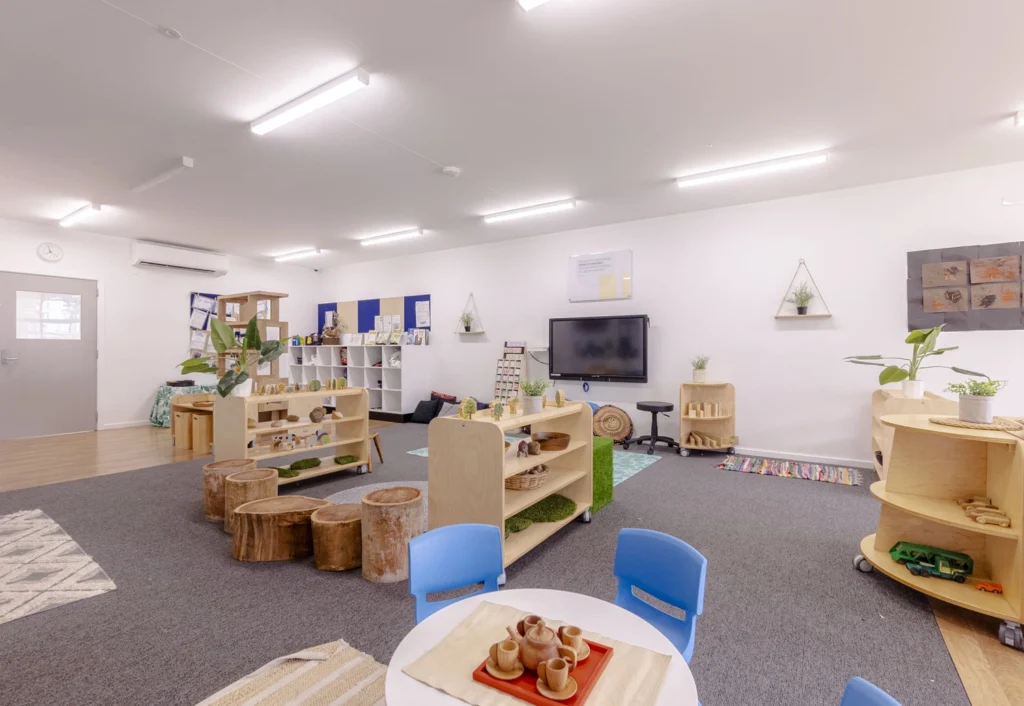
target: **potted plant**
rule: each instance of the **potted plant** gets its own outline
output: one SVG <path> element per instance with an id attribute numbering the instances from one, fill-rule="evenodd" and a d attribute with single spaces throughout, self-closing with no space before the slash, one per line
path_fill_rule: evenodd
<path id="1" fill-rule="evenodd" d="M 248 371 L 252 365 L 259 366 L 277 359 L 283 354 L 286 349 L 283 341 L 261 341 L 256 316 L 248 322 L 241 345 L 237 346 L 233 329 L 218 319 L 210 317 L 210 338 L 218 358 L 233 358 L 226 366 L 224 375 L 218 380 L 217 391 L 222 397 L 233 396 L 247 397 L 251 394 L 253 382 Z M 210 373 L 215 374 L 219 371 L 212 356 L 189 359 L 180 364 L 181 374 Z"/>
<path id="2" fill-rule="evenodd" d="M 796 309 L 798 315 L 807 315 L 809 304 L 816 296 L 805 280 L 799 285 L 785 301 L 795 305 Z"/>
<path id="3" fill-rule="evenodd" d="M 945 390 L 959 395 L 958 417 L 961 421 L 988 424 L 993 423 L 993 399 L 997 392 L 1006 385 L 1006 381 L 986 379 L 987 380 L 968 380 L 962 383 L 950 383 Z"/>
<path id="4" fill-rule="evenodd" d="M 520 389 L 523 395 L 523 402 L 524 414 L 531 414 L 540 413 L 543 409 L 543 401 L 546 390 L 549 386 L 549 382 L 539 378 L 533 381 L 523 380 L 520 384 Z"/>
<path id="5" fill-rule="evenodd" d="M 698 356 L 691 360 L 691 364 L 693 369 L 692 376 L 692 381 L 695 383 L 704 383 L 706 380 L 706 370 L 707 364 L 710 360 L 709 356 L 701 355 L 703 356 Z"/>
<path id="6" fill-rule="evenodd" d="M 918 399 L 924 397 L 924 383 L 918 379 L 919 370 L 933 368 L 947 368 L 964 375 L 979 377 L 988 377 L 983 374 L 952 366 L 923 366 L 922 363 L 929 357 L 941 355 L 949 351 L 957 350 L 959 346 L 936 348 L 937 339 L 944 324 L 931 328 L 911 331 L 904 341 L 913 346 L 911 358 L 885 357 L 880 355 L 848 356 L 844 360 L 855 364 L 880 366 L 884 368 L 879 375 L 879 384 L 883 385 L 902 381 L 903 394 L 905 398 Z M 885 364 L 881 360 L 899 360 L 907 362 L 897 364 Z"/>
<path id="7" fill-rule="evenodd" d="M 474 318 L 472 313 L 467 311 L 460 315 L 460 321 L 464 328 L 465 332 L 471 332 L 471 330 Z"/>

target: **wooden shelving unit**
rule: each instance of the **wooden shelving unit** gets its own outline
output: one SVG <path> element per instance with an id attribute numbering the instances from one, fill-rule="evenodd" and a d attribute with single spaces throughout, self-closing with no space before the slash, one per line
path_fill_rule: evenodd
<path id="1" fill-rule="evenodd" d="M 455 417 L 441 417 L 431 421 L 428 432 L 428 516 L 431 529 L 458 523 L 482 523 L 498 526 L 504 535 L 504 520 L 556 492 L 575 501 L 577 505 L 574 515 L 560 522 L 538 523 L 503 540 L 503 565 L 508 566 L 577 517 L 583 516 L 588 521 L 593 498 L 593 452 L 592 411 L 588 404 L 568 403 L 562 408 L 548 407 L 539 414 L 507 416 L 500 422 L 492 421 L 489 410 L 480 411 L 471 421 Z M 572 437 L 566 450 L 544 452 L 540 455 L 516 458 L 516 445 L 504 452 L 504 433 L 529 425 L 534 432 L 548 431 L 568 433 Z M 523 491 L 505 490 L 504 479 L 543 463 L 549 467 L 550 472 L 544 485 L 537 489 Z"/>
<path id="2" fill-rule="evenodd" d="M 368 421 L 368 394 L 364 388 L 349 388 L 339 391 L 317 391 L 243 397 L 217 397 L 214 408 L 214 454 L 217 461 L 242 458 L 264 461 L 286 456 L 321 457 L 321 466 L 301 471 L 299 476 L 279 479 L 278 484 L 282 485 L 353 468 L 369 470 L 370 439 Z M 297 433 L 324 432 L 332 437 L 329 443 L 290 449 L 274 449 L 270 447 L 274 436 Z M 298 415 L 301 421 L 286 423 L 279 427 L 273 427 L 267 422 L 258 423 L 256 428 L 248 428 L 247 419 L 258 419 L 259 409 L 271 403 L 285 414 Z M 342 418 L 338 420 L 327 417 L 316 423 L 309 420 L 309 413 L 316 407 L 332 403 Z M 334 464 L 334 456 L 355 455 L 358 461 L 347 464 Z"/>
<path id="3" fill-rule="evenodd" d="M 679 413 L 680 423 L 679 440 L 682 455 L 689 455 L 689 450 L 716 451 L 732 453 L 739 440 L 735 432 L 735 388 L 731 383 L 717 382 L 707 382 L 701 383 L 687 382 L 680 385 L 680 394 Z M 719 404 L 719 414 L 715 416 L 689 416 L 688 411 L 690 403 L 704 404 L 705 403 Z M 688 443 L 687 440 L 694 431 L 719 440 L 719 448 Z"/>
<path id="4" fill-rule="evenodd" d="M 245 329 L 252 318 L 263 314 L 262 318 L 257 318 L 257 327 L 262 340 L 283 340 L 288 338 L 288 323 L 280 320 L 280 300 L 289 296 L 283 293 L 259 291 L 217 296 L 217 318 L 233 329 Z M 274 360 L 268 364 L 263 374 L 258 371 L 254 363 L 250 368 L 249 372 L 256 385 L 283 381 L 280 372 L 280 360 Z M 228 319 L 228 304 L 238 305 L 239 313 L 236 318 Z M 226 364 L 225 358 L 221 355 L 218 359 L 218 377 L 223 376 Z M 226 352 L 237 354 L 242 351 L 238 348 L 231 348 Z M 265 306 L 261 306 L 259 302 L 266 302 Z"/>
<path id="5" fill-rule="evenodd" d="M 878 478 L 885 480 L 887 473 L 887 459 L 890 452 L 893 435 L 893 428 L 882 424 L 881 420 L 885 415 L 908 414 L 956 415 L 958 411 L 958 402 L 926 391 L 923 398 L 906 398 L 899 389 L 883 389 L 876 389 L 872 395 L 872 459 Z"/>
<path id="6" fill-rule="evenodd" d="M 929 421 L 930 414 L 881 416 L 881 424 L 892 431 L 886 479 L 873 484 L 870 491 L 882 504 L 877 532 L 864 538 L 855 565 L 864 570 L 863 559 L 884 574 L 927 595 L 1006 621 L 1000 629 L 1001 641 L 1024 649 L 1024 641 L 1019 626 L 1024 610 L 1024 446 L 1024 441 L 1008 433 L 943 426 Z M 915 576 L 889 557 L 889 550 L 901 540 L 969 554 L 974 560 L 974 573 L 964 585 L 938 578 Z M 987 496 L 1011 519 L 1011 528 L 979 524 L 967 519 L 955 501 L 966 496 Z M 977 581 L 993 581 L 1003 585 L 1002 595 L 977 590 Z"/>

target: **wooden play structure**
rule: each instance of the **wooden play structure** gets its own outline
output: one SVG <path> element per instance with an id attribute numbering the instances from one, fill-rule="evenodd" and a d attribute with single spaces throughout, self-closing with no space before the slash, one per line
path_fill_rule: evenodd
<path id="1" fill-rule="evenodd" d="M 680 384 L 680 401 L 679 406 L 681 455 L 688 456 L 691 449 L 720 451 L 735 453 L 734 445 L 739 441 L 735 433 L 735 387 L 730 383 L 700 382 L 688 382 Z"/>
<path id="2" fill-rule="evenodd" d="M 239 329 L 243 332 L 252 318 L 257 317 L 258 330 L 262 340 L 284 340 L 288 338 L 288 323 L 280 320 L 280 299 L 287 298 L 288 294 L 262 291 L 253 291 L 236 294 L 223 295 L 217 298 L 217 318 L 233 329 Z M 249 372 L 252 379 L 258 384 L 283 382 L 279 367 L 279 359 L 269 363 L 269 373 L 260 375 L 253 365 Z M 218 378 L 224 375 L 226 362 L 224 357 L 218 357 Z M 227 353 L 238 352 L 238 349 L 229 349 Z M 231 315 L 237 308 L 237 314 Z"/>

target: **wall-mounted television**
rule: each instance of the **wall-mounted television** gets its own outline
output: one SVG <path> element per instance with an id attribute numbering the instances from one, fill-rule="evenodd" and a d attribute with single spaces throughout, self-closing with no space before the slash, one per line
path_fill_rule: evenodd
<path id="1" fill-rule="evenodd" d="M 555 318 L 549 320 L 549 375 L 552 380 L 567 379 L 572 380 L 646 383 L 648 379 L 647 356 L 647 342 L 649 319 L 647 315 L 573 318 Z"/>

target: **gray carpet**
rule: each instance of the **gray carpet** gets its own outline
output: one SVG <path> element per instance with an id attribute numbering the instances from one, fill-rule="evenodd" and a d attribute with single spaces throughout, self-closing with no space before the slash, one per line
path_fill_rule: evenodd
<path id="1" fill-rule="evenodd" d="M 704 706 L 837 706 L 846 678 L 858 674 L 882 686 L 907 706 L 966 706 L 968 702 L 925 598 L 878 574 L 860 575 L 851 565 L 861 537 L 873 531 L 880 510 L 866 489 L 721 471 L 713 468 L 720 456 L 666 457 L 615 488 L 615 502 L 595 516 L 591 525 L 575 523 L 508 569 L 508 588 L 541 587 L 575 591 L 611 601 L 616 590 L 612 567 L 617 530 L 627 526 L 649 527 L 681 537 L 704 553 L 709 562 L 705 613 L 698 624 L 692 668 Z M 414 606 L 405 584 L 382 586 L 363 582 L 358 572 L 317 572 L 310 563 L 243 564 L 230 559 L 228 535 L 202 518 L 200 461 L 0 494 L 0 514 L 39 507 L 56 521 L 109 573 L 119 590 L 0 626 L 0 702 L 7 704 L 193 704 L 275 657 L 340 637 L 386 664 L 399 641 L 414 625 Z M 286 492 L 322 497 L 359 485 L 396 480 L 425 480 L 427 461 L 404 452 L 426 445 L 426 426 L 407 425 L 380 430 L 387 461 L 371 474 L 289 485 Z"/>

